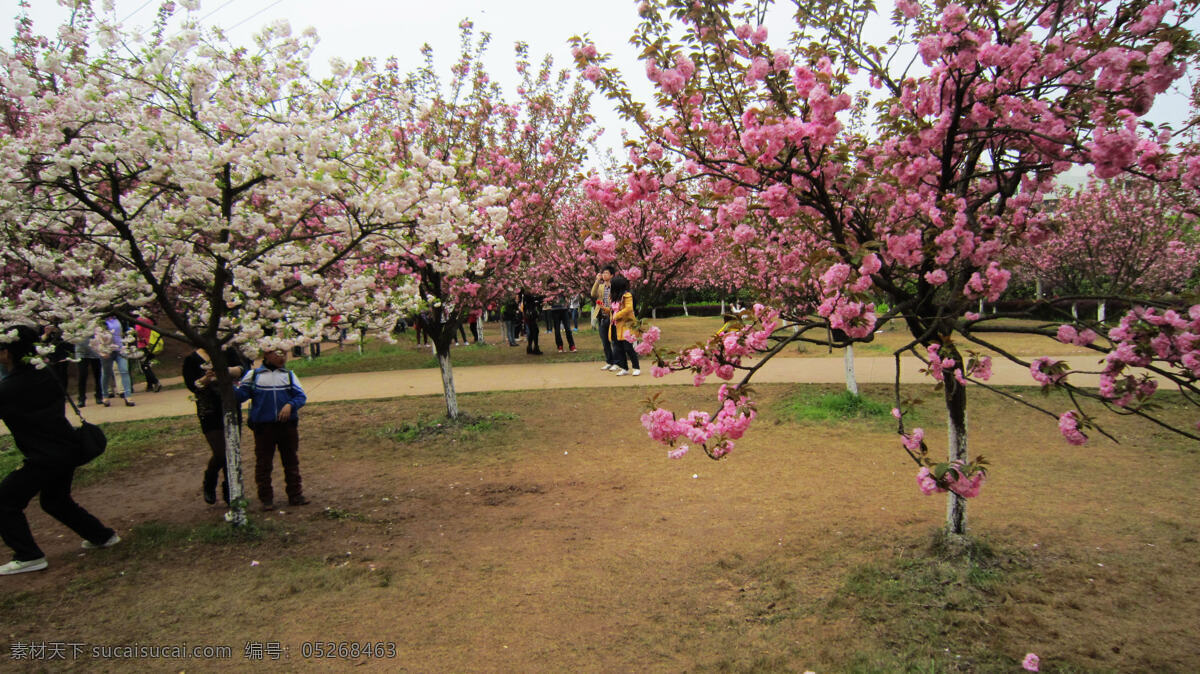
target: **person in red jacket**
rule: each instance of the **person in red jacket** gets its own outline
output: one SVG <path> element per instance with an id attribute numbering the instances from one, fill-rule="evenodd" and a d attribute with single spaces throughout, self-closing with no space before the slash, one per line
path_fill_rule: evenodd
<path id="1" fill-rule="evenodd" d="M 146 392 L 158 392 L 162 390 L 162 386 L 152 368 L 155 350 L 162 351 L 161 346 L 162 335 L 153 330 L 154 319 L 147 316 L 137 318 L 134 327 L 136 338 L 137 349 L 143 353 L 139 361 L 139 365 L 146 381 Z"/>

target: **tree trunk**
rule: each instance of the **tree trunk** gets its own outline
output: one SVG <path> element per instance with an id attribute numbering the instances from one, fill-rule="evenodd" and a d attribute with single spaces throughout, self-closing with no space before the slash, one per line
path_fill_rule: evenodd
<path id="1" fill-rule="evenodd" d="M 357 353 L 361 356 L 364 352 L 364 348 L 365 338 L 368 331 L 364 328 L 359 328 L 359 338 L 357 346 Z"/>
<path id="2" fill-rule="evenodd" d="M 444 345 L 440 338 L 435 342 L 436 352 L 442 379 L 447 413 L 447 417 L 452 420 L 456 420 L 459 415 L 458 407 L 449 352 L 448 336 Z"/>
<path id="3" fill-rule="evenodd" d="M 726 306 L 725 301 L 723 298 L 721 301 L 721 315 L 724 316 L 726 312 Z"/>
<path id="4" fill-rule="evenodd" d="M 980 298 L 978 308 L 978 313 L 982 316 L 985 312 L 985 304 L 984 299 Z"/>
<path id="5" fill-rule="evenodd" d="M 238 413 L 239 404 L 234 393 L 234 379 L 229 372 L 229 365 L 218 343 L 207 349 L 216 375 L 216 383 L 219 388 L 223 414 L 223 425 L 226 459 L 226 481 L 229 493 L 230 510 L 228 518 L 233 527 L 241 527 L 247 523 L 242 472 L 241 429 Z"/>
<path id="6" fill-rule="evenodd" d="M 945 378 L 944 396 L 948 422 L 949 460 L 966 463 L 968 459 L 966 405 L 966 389 L 951 376 Z M 946 529 L 948 534 L 962 536 L 966 534 L 967 515 L 966 510 L 966 499 L 951 491 L 947 495 L 947 520 Z M 960 360 L 959 354 L 955 351 L 950 356 Z"/>
<path id="7" fill-rule="evenodd" d="M 1074 320 L 1078 321 L 1078 308 L 1077 303 L 1073 302 L 1071 306 L 1071 313 Z"/>
<path id="8" fill-rule="evenodd" d="M 683 310 L 685 317 L 686 317 L 690 316 L 689 315 L 688 309 L 685 298 L 684 300 L 683 298 L 682 303 Z"/>
<path id="9" fill-rule="evenodd" d="M 1097 319 L 1099 323 L 1104 323 L 1106 319 L 1106 301 L 1101 300 L 1098 305 L 1097 315 L 1098 317 Z"/>
<path id="10" fill-rule="evenodd" d="M 652 309 L 652 319 L 657 320 L 657 308 L 655 307 L 653 308 Z"/>
<path id="11" fill-rule="evenodd" d="M 844 350 L 845 375 L 847 391 L 852 395 L 857 397 L 859 394 L 854 367 L 854 353 L 852 345 L 847 345 Z"/>
<path id="12" fill-rule="evenodd" d="M 1035 299 L 1040 300 L 1044 297 L 1042 281 L 1040 278 L 1035 280 Z"/>
<path id="13" fill-rule="evenodd" d="M 247 522 L 243 484 L 240 437 L 240 426 L 236 412 L 225 410 L 223 416 L 226 456 L 226 478 L 230 502 L 230 522 L 235 527 L 244 526 Z"/>

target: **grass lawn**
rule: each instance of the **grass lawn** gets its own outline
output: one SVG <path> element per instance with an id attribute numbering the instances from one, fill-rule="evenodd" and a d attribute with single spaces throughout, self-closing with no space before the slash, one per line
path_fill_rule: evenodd
<path id="1" fill-rule="evenodd" d="M 417 345 L 411 331 L 399 335 L 395 344 L 369 337 L 360 355 L 357 345 L 346 344 L 341 350 L 326 343 L 320 357 L 310 360 L 299 358 L 292 359 L 289 366 L 302 375 L 315 375 L 438 367 L 430 347 Z M 451 362 L 454 367 L 524 363 L 533 361 L 550 362 L 604 361 L 598 333 L 581 321 L 581 330 L 573 334 L 578 352 L 557 353 L 553 335 L 542 332 L 539 336 L 543 357 L 525 354 L 524 341 L 517 347 L 509 347 L 502 341 L 500 323 L 486 323 L 483 338 L 486 343 L 451 347 Z M 664 350 L 678 350 L 706 340 L 722 326 L 722 320 L 717 317 L 677 317 L 650 322 L 663 330 L 659 346 Z M 1084 350 L 1049 340 L 1021 335 L 1011 335 L 988 340 L 1019 354 L 1054 355 L 1085 354 Z M 857 345 L 854 350 L 859 357 L 887 356 L 911 340 L 898 324 L 893 324 L 877 334 L 873 342 Z M 798 344 L 780 354 L 785 357 L 819 357 L 840 356 L 842 352 L 810 345 Z M 1013 321 L 1014 326 L 1031 323 Z"/>
<path id="2" fill-rule="evenodd" d="M 1042 671 L 1200 671 L 1194 628 L 1200 621 L 1200 537 L 1197 446 L 1126 419 L 1111 426 L 1121 445 L 1100 439 L 1078 448 L 1061 441 L 1054 423 L 990 395 L 973 394 L 970 407 L 972 452 L 990 456 L 994 471 L 968 512 L 977 545 L 969 558 L 952 559 L 938 551 L 934 534 L 944 518 L 944 498 L 919 495 L 914 470 L 877 407 L 839 401 L 839 387 L 763 385 L 759 420 L 726 461 L 712 462 L 695 452 L 675 462 L 639 428 L 636 395 L 626 389 L 538 391 L 462 395 L 471 424 L 457 428 L 440 420 L 441 396 L 310 405 L 300 428 L 302 470 L 312 505 L 252 516 L 252 527 L 234 534 L 199 497 L 200 477 L 207 450 L 192 419 L 112 426 L 111 466 L 82 481 L 75 498 L 121 532 L 124 542 L 111 550 L 80 551 L 78 539 L 32 506 L 31 524 L 51 563 L 48 571 L 0 579 L 0 623 L 5 633 L 0 659 L 17 671 L 242 671 L 250 664 L 273 670 L 316 669 L 433 672 L 462 671 L 1017 671 L 1027 651 L 1042 657 Z M 92 659 L 92 646 L 181 644 L 230 647 L 228 659 Z M 84 643 L 84 654 L 61 662 L 14 660 L 22 643 Z M 711 406 L 713 390 L 679 387 L 665 397 L 678 410 Z M 945 446 L 939 413 L 929 409 L 930 446 Z M 332 644 L 335 657 L 317 658 L 313 643 Z M 868 397 L 886 402 L 886 387 L 863 387 Z M 1168 411 L 1185 419 L 1190 410 L 1167 399 Z"/>

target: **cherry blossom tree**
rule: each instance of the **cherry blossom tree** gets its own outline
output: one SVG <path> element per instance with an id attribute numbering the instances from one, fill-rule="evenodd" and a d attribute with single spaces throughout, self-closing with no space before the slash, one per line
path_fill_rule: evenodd
<path id="1" fill-rule="evenodd" d="M 433 166 L 461 202 L 486 192 L 490 211 L 446 212 L 442 228 L 399 231 L 384 245 L 362 251 L 363 266 L 380 269 L 375 287 L 386 291 L 399 285 L 401 305 L 393 310 L 428 310 L 434 318 L 429 334 L 441 367 L 448 417 L 459 417 L 449 350 L 460 322 L 471 313 L 493 305 L 519 288 L 536 248 L 550 236 L 560 200 L 579 179 L 579 168 L 586 156 L 592 118 L 589 112 L 589 93 L 564 71 L 556 72 L 549 56 L 533 68 L 524 43 L 515 46 L 515 66 L 522 81 L 511 101 L 483 68 L 482 59 L 491 38 L 485 33 L 476 40 L 471 22 L 460 23 L 463 49 L 447 83 L 443 84 L 432 62 L 432 52 L 426 45 L 427 64 L 415 73 L 402 75 L 393 59 L 369 79 L 370 132 L 395 148 L 390 160 L 403 165 Z"/>
<path id="2" fill-rule="evenodd" d="M 1038 242 L 1050 233 L 1042 204 L 1057 175 L 1074 164 L 1090 164 L 1102 180 L 1130 169 L 1153 176 L 1169 164 L 1165 133 L 1145 133 L 1138 119 L 1182 72 L 1196 48 L 1187 24 L 1196 13 L 1196 2 L 1085 1 L 938 3 L 899 0 L 890 16 L 896 33 L 882 45 L 870 43 L 868 24 L 880 17 L 873 1 L 794 3 L 795 30 L 771 42 L 764 20 L 772 2 L 723 3 L 647 0 L 638 7 L 643 20 L 634 38 L 656 90 L 656 112 L 633 98 L 606 56 L 585 38 L 574 42 L 578 66 L 644 134 L 630 179 L 646 194 L 680 187 L 726 222 L 723 235 L 771 250 L 785 262 L 754 271 L 795 280 L 794 288 L 817 286 L 817 317 L 797 315 L 771 293 L 757 306 L 704 347 L 681 353 L 670 365 L 730 378 L 738 367 L 747 373 L 738 386 L 721 386 L 718 413 L 691 412 L 685 420 L 658 408 L 642 419 L 654 438 L 672 445 L 684 438 L 716 459 L 727 454 L 755 414 L 744 386 L 769 357 L 797 339 L 842 345 L 870 339 L 880 321 L 899 318 L 913 338 L 902 350 L 920 357 L 942 392 L 948 419 L 949 459 L 930 459 L 921 429 L 906 430 L 898 386 L 896 418 L 905 450 L 920 468 L 918 483 L 924 492 L 948 491 L 947 530 L 966 533 L 965 497 L 976 496 L 986 475 L 985 461 L 967 454 L 966 393 L 968 382 L 985 383 L 991 360 L 965 350 L 968 344 L 989 345 L 977 333 L 985 327 L 970 310 L 979 299 L 999 300 L 1012 278 L 1003 254 L 1015 243 Z M 1192 393 L 1195 381 L 1175 353 L 1159 361 Z M 1178 314 L 1166 322 L 1170 330 L 1189 330 Z M 757 353 L 766 358 L 743 366 L 742 358 Z M 1131 326 L 1124 342 L 1146 334 Z M 879 300 L 887 301 L 887 313 L 876 313 Z"/>
<path id="3" fill-rule="evenodd" d="M 555 230 L 556 238 L 548 248 L 560 248 L 565 259 L 560 261 L 552 250 L 547 250 L 543 257 L 555 267 L 535 267 L 535 274 L 543 268 L 555 278 L 572 273 L 568 268 L 574 269 L 581 287 L 590 288 L 597 269 L 611 264 L 630 281 L 639 318 L 680 290 L 704 284 L 705 279 L 698 274 L 700 260 L 706 256 L 720 257 L 721 252 L 714 249 L 708 216 L 694 206 L 665 193 L 627 201 L 613 200 L 613 186 L 596 175 L 584 182 L 583 191 L 586 198 L 575 202 L 572 209 L 564 211 Z"/>
<path id="4" fill-rule="evenodd" d="M 245 522 L 236 403 L 222 348 L 228 345 L 281 347 L 317 335 L 346 293 L 326 289 L 330 276 L 362 248 L 416 223 L 432 231 L 449 215 L 491 208 L 493 189 L 466 204 L 436 161 L 416 161 L 402 165 L 379 160 L 396 145 L 366 134 L 365 105 L 352 94 L 361 84 L 362 68 L 335 62 L 332 76 L 320 82 L 309 75 L 307 61 L 315 35 L 293 36 L 283 23 L 263 29 L 252 47 L 234 47 L 218 32 L 205 30 L 192 19 L 198 4 L 186 1 L 179 30 L 166 35 L 174 4 L 165 2 L 151 31 L 137 35 L 82 5 L 54 42 L 23 32 L 14 51 L 0 53 L 0 85 L 10 118 L 20 118 L 0 140 L 5 172 L 0 182 L 0 204 L 5 216 L 0 257 L 22 276 L 0 279 L 0 314 L 6 320 L 34 318 L 62 326 L 68 336 L 87 335 L 99 315 L 149 306 L 168 320 L 158 328 L 166 336 L 206 350 L 212 359 L 223 401 L 233 523 Z"/>
<path id="5" fill-rule="evenodd" d="M 1156 299 L 1185 290 L 1200 259 L 1200 246 L 1195 229 L 1195 215 L 1180 207 L 1182 196 L 1168 184 L 1161 184 L 1145 179 L 1117 179 L 1093 182 L 1077 192 L 1065 194 L 1054 205 L 1049 221 L 1052 232 L 1045 240 L 1013 251 L 1013 268 L 1019 277 L 1038 280 L 1039 285 L 1054 296 L 1085 300 L 1099 298 Z M 1097 320 L 1104 322 L 1103 311 Z"/>

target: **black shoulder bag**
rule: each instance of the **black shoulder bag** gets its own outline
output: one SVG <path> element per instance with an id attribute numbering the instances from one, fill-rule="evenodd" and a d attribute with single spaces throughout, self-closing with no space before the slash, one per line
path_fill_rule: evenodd
<path id="1" fill-rule="evenodd" d="M 70 395 L 66 393 L 56 376 L 51 375 L 57 384 L 80 421 L 80 427 L 72 429 L 78 445 L 77 466 L 85 465 L 103 454 L 107 445 L 107 439 L 103 431 L 99 426 L 86 421 Z"/>

